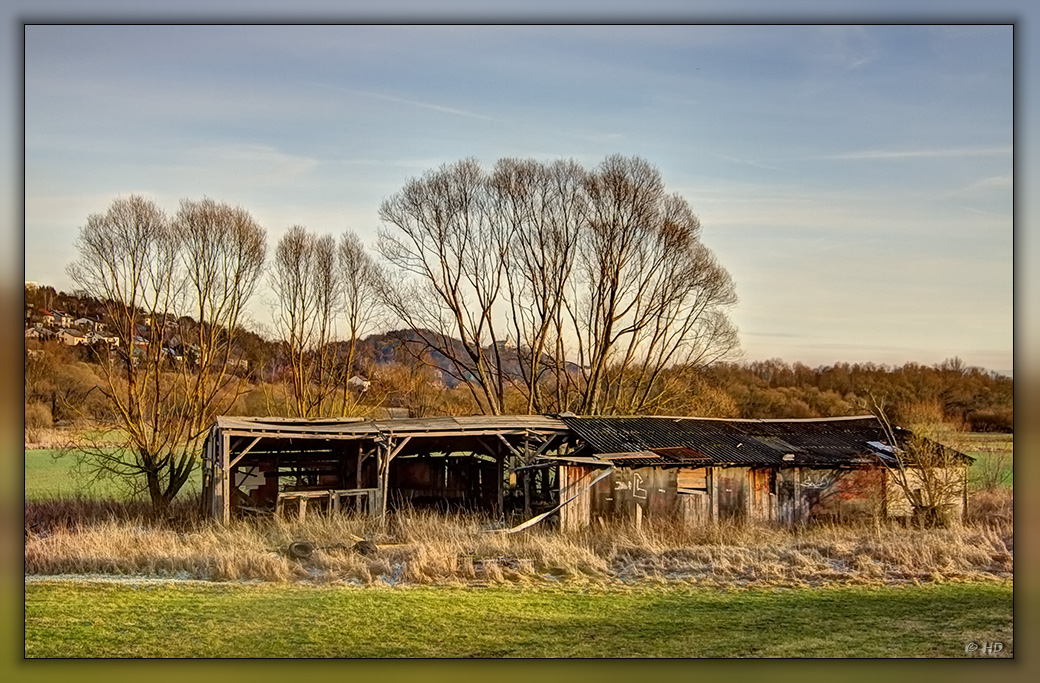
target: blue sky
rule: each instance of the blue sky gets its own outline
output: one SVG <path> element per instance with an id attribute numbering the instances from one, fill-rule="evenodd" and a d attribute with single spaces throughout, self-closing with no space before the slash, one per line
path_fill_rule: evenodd
<path id="1" fill-rule="evenodd" d="M 573 158 L 590 167 L 613 153 L 641 156 L 658 167 L 669 190 L 685 195 L 703 223 L 703 239 L 735 278 L 740 302 L 733 312 L 747 360 L 779 358 L 816 365 L 845 361 L 937 363 L 950 356 L 1003 373 L 1013 371 L 1014 30 L 1009 26 L 864 26 L 54 26 L 32 25 L 25 30 L 25 279 L 71 288 L 63 268 L 73 260 L 76 228 L 119 196 L 144 193 L 172 214 L 181 198 L 211 197 L 247 208 L 268 231 L 271 246 L 292 223 L 326 234 L 354 230 L 370 245 L 379 226 L 377 207 L 410 177 L 468 156 L 490 164 L 500 157 Z M 257 305 L 253 317 L 267 324 L 267 310 Z"/>

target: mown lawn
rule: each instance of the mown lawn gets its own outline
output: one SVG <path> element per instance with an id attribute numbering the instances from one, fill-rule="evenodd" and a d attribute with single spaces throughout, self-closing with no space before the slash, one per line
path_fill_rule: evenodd
<path id="1" fill-rule="evenodd" d="M 96 499 L 125 499 L 129 497 L 127 488 L 118 481 L 104 480 L 88 485 L 83 476 L 76 472 L 76 462 L 73 456 L 56 457 L 61 451 L 44 449 L 25 450 L 25 500 L 41 500 L 82 497 Z M 201 473 L 197 468 L 180 494 L 185 497 L 201 489 Z"/>
<path id="2" fill-rule="evenodd" d="M 707 588 L 553 589 L 415 587 L 377 589 L 226 584 L 204 585 L 129 585 L 50 582 L 25 585 L 25 654 L 29 657 L 756 657 L 964 657 L 967 642 L 1002 642 L 1005 656 L 1013 654 L 1013 586 L 990 584 L 936 584 L 875 588 L 853 587 L 722 591 Z"/>

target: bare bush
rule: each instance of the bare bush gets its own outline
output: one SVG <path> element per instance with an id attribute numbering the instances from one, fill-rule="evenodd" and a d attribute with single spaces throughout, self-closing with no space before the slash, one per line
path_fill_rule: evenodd
<path id="1" fill-rule="evenodd" d="M 26 442 L 34 443 L 39 442 L 43 430 L 52 426 L 53 422 L 50 409 L 48 406 L 38 402 L 27 402 L 25 405 L 25 420 L 24 429 Z"/>

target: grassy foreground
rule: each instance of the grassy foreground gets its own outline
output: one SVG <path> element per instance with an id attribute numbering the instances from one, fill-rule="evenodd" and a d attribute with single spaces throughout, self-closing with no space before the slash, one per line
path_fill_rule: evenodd
<path id="1" fill-rule="evenodd" d="M 138 585 L 49 582 L 25 585 L 25 653 L 27 657 L 855 657 L 965 657 L 968 642 L 1002 642 L 1001 656 L 1013 656 L 1012 585 L 967 583 L 873 588 L 851 587 L 725 591 L 690 588 L 646 588 L 615 590 L 414 587 L 405 589 L 346 588 L 228 584 L 204 585 Z"/>

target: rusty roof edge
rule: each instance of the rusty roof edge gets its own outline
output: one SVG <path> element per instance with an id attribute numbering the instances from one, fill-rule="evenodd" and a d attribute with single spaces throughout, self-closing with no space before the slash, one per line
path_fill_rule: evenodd
<path id="1" fill-rule="evenodd" d="M 875 415 L 869 414 L 850 416 L 811 418 L 728 418 L 696 416 L 648 415 L 572 415 L 561 414 L 552 416 L 565 421 L 569 419 L 605 419 L 612 420 L 645 419 L 681 421 L 707 421 L 729 423 L 803 423 L 869 420 L 878 420 Z"/>

